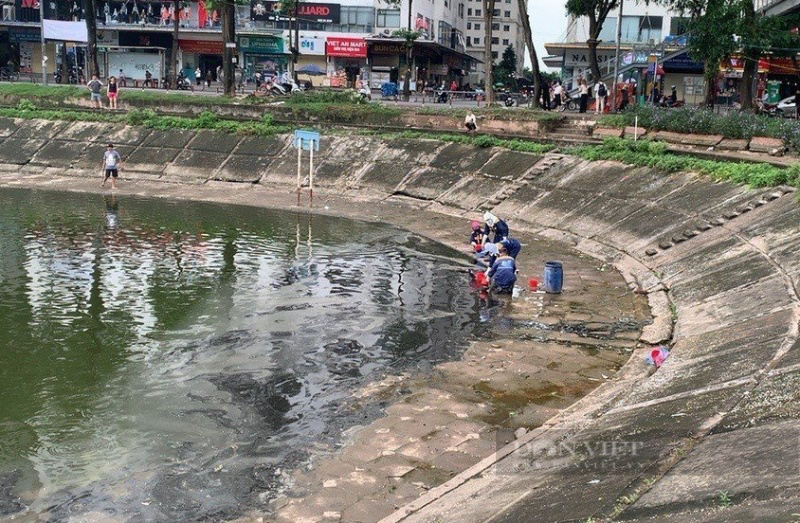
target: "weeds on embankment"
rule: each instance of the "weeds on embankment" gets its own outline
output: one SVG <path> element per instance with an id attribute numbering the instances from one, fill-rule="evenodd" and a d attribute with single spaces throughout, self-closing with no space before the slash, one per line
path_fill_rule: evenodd
<path id="1" fill-rule="evenodd" d="M 781 168 L 765 163 L 727 162 L 667 153 L 667 144 L 645 140 L 636 141 L 617 138 L 606 138 L 601 145 L 592 145 L 575 147 L 564 151 L 590 161 L 611 160 L 635 166 L 649 167 L 664 172 L 695 172 L 707 175 L 717 180 L 723 180 L 755 187 L 765 187 L 786 184 L 800 187 L 800 163 L 787 168 Z"/>

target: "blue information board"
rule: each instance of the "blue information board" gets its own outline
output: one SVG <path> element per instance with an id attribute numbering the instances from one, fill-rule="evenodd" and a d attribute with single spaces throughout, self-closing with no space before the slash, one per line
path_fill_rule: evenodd
<path id="1" fill-rule="evenodd" d="M 302 147 L 303 150 L 309 150 L 313 147 L 314 151 L 319 151 L 320 137 L 320 133 L 315 131 L 303 130 L 294 130 L 294 147 L 298 148 Z"/>

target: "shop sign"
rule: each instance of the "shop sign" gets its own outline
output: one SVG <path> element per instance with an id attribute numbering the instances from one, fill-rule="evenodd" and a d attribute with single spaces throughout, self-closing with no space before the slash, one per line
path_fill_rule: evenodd
<path id="1" fill-rule="evenodd" d="M 660 64 L 666 72 L 702 73 L 704 70 L 704 63 L 702 62 L 693 60 L 686 51 L 672 58 L 666 60 Z"/>
<path id="2" fill-rule="evenodd" d="M 305 55 L 324 55 L 325 51 L 325 40 L 321 38 L 305 38 L 301 37 L 299 40 L 299 46 L 300 54 Z M 290 48 L 291 45 L 287 39 L 285 44 L 285 48 Z"/>
<path id="3" fill-rule="evenodd" d="M 301 2 L 298 6 L 298 16 L 302 21 L 316 23 L 340 24 L 340 4 L 335 4 L 323 3 Z M 294 18 L 294 12 L 281 12 L 281 2 L 265 0 L 251 0 L 251 18 L 256 21 L 275 21 L 279 19 Z"/>
<path id="4" fill-rule="evenodd" d="M 183 52 L 192 53 L 214 55 L 223 55 L 223 44 L 221 41 L 199 40 L 179 39 L 179 45 Z"/>
<path id="5" fill-rule="evenodd" d="M 376 43 L 372 44 L 371 50 L 373 54 L 384 54 L 389 55 L 404 54 L 408 51 L 405 43 L 394 43 L 388 42 L 386 43 Z"/>
<path id="6" fill-rule="evenodd" d="M 621 58 L 621 65 L 626 66 L 634 64 L 648 64 L 649 53 L 644 51 L 631 51 L 625 53 Z"/>
<path id="7" fill-rule="evenodd" d="M 119 45 L 122 47 L 152 47 L 168 49 L 172 47 L 172 35 L 152 32 L 126 32 L 119 33 Z"/>
<path id="8" fill-rule="evenodd" d="M 367 56 L 367 44 L 364 39 L 356 38 L 336 38 L 328 37 L 326 43 L 326 54 L 330 56 L 362 58 Z"/>
<path id="9" fill-rule="evenodd" d="M 19 28 L 9 27 L 9 37 L 11 41 L 16 43 L 25 42 L 40 42 L 41 38 L 39 30 L 30 30 Z"/>
<path id="10" fill-rule="evenodd" d="M 119 36 L 118 32 L 114 31 L 106 30 L 97 30 L 96 35 L 97 43 L 98 47 L 115 47 L 119 46 Z"/>
<path id="11" fill-rule="evenodd" d="M 768 59 L 769 63 L 769 71 L 771 74 L 784 75 L 797 75 L 797 70 L 794 65 L 794 64 L 790 58 L 779 58 L 771 57 Z"/>
<path id="12" fill-rule="evenodd" d="M 239 36 L 239 46 L 242 51 L 246 53 L 276 54 L 280 54 L 284 53 L 284 42 L 283 38 L 267 36 Z"/>
<path id="13" fill-rule="evenodd" d="M 568 49 L 565 53 L 564 66 L 579 66 L 588 67 L 590 62 L 589 53 L 581 51 L 570 51 Z M 598 64 L 603 64 L 603 63 L 614 59 L 614 53 L 607 53 L 598 52 L 597 56 Z"/>

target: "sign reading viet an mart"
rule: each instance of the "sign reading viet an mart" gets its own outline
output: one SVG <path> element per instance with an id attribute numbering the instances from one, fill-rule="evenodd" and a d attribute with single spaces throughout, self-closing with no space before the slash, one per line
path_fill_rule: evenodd
<path id="1" fill-rule="evenodd" d="M 367 56 L 367 44 L 365 40 L 361 38 L 350 38 L 328 37 L 326 43 L 326 53 L 328 56 L 343 57 L 349 57 L 362 58 Z"/>
<path id="2" fill-rule="evenodd" d="M 280 54 L 284 53 L 284 38 L 268 36 L 239 36 L 239 48 L 245 53 L 276 54 Z"/>
<path id="3" fill-rule="evenodd" d="M 304 2 L 300 2 L 298 8 L 297 16 L 302 21 L 306 22 L 336 24 L 340 24 L 340 4 Z M 277 1 L 263 0 L 251 0 L 250 4 L 251 8 L 250 17 L 256 21 L 273 21 L 290 17 L 294 20 L 295 12 L 283 12 L 281 3 Z"/>

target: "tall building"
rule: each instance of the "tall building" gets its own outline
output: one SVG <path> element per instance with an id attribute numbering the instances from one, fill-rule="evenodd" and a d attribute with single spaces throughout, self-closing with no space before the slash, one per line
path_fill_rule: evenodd
<path id="1" fill-rule="evenodd" d="M 524 34 L 517 0 L 497 0 L 495 6 L 492 31 L 492 54 L 495 64 L 501 59 L 504 51 L 510 44 L 513 48 L 516 54 L 517 65 L 516 66 L 517 74 L 521 75 L 524 67 L 525 52 Z M 485 46 L 485 34 L 483 4 L 482 0 L 467 0 L 466 42 L 467 52 L 480 60 L 484 60 Z M 485 68 L 481 62 L 475 71 L 471 71 L 470 78 L 471 83 L 482 82 L 485 76 Z"/>

